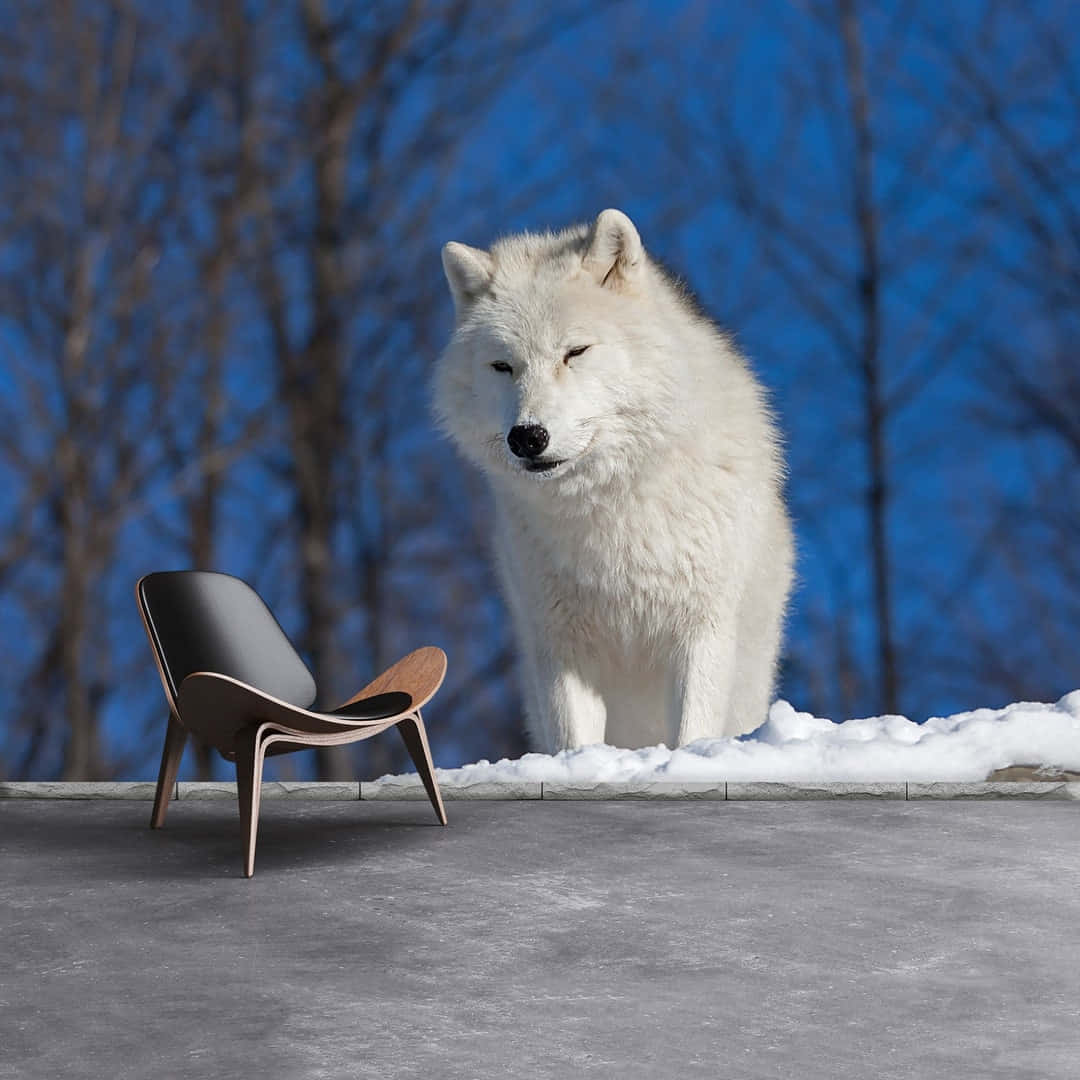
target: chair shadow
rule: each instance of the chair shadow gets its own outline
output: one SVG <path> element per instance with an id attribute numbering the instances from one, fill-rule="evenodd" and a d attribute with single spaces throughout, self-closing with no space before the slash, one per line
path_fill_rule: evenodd
<path id="1" fill-rule="evenodd" d="M 151 803 L 131 802 L 119 822 L 111 812 L 108 820 L 95 820 L 96 815 L 79 815 L 72 802 L 72 815 L 52 822 L 39 819 L 20 830 L 22 841 L 6 858 L 18 858 L 18 847 L 30 848 L 30 857 L 44 852 L 65 862 L 78 858 L 80 877 L 108 881 L 242 878 L 243 842 L 239 812 L 230 800 L 194 804 L 172 803 L 162 829 L 149 828 Z M 312 870 L 332 871 L 336 859 L 353 869 L 362 868 L 365 857 L 401 854 L 432 840 L 432 829 L 444 831 L 427 803 L 371 806 L 356 802 L 277 806 L 264 804 L 261 810 L 254 880 L 287 869 L 291 875 L 308 863 Z"/>

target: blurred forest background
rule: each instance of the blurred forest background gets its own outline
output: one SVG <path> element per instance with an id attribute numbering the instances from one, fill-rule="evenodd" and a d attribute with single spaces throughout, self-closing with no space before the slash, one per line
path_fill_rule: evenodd
<path id="1" fill-rule="evenodd" d="M 1022 699 L 1053 700 L 1080 682 L 1080 6 L 1063 0 L 661 2 L 421 0 L 360 4 L 319 0 L 0 0 L 0 778 L 153 778 L 167 717 L 132 592 L 137 577 L 155 568 L 214 567 L 247 578 L 269 602 L 331 698 L 344 699 L 382 666 L 421 642 L 445 647 L 451 672 L 427 719 L 438 766 L 524 753 L 509 626 L 489 568 L 485 491 L 434 431 L 427 407 L 429 371 L 452 326 L 438 248 L 452 238 L 483 247 L 500 233 L 587 220 L 609 205 L 630 213 L 649 248 L 683 272 L 713 315 L 733 332 L 772 391 L 788 442 L 801 565 L 780 692 L 798 707 L 837 719 L 886 712 L 925 716 Z M 409 767 L 398 740 L 383 737 L 340 752 L 273 758 L 268 776 L 368 777 Z M 226 776 L 227 762 L 189 751 L 182 777 Z"/>

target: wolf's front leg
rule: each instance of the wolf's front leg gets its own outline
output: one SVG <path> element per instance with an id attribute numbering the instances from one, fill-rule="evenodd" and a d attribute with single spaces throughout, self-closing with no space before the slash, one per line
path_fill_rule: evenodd
<path id="1" fill-rule="evenodd" d="M 551 753 L 604 741 L 607 710 L 603 698 L 569 661 L 550 654 L 536 657 L 535 680 L 536 711 L 535 738 L 539 752 Z"/>
<path id="2" fill-rule="evenodd" d="M 714 737 L 727 734 L 724 729 L 733 684 L 735 650 L 734 630 L 732 626 L 724 631 L 710 630 L 699 633 L 683 644 L 676 661 L 673 683 L 674 696 L 672 722 L 669 729 L 674 735 L 674 745 L 681 746 L 701 737 Z"/>

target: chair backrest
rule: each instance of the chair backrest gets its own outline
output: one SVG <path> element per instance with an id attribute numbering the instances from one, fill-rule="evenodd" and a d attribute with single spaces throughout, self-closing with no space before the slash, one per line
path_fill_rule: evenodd
<path id="1" fill-rule="evenodd" d="M 317 696 L 313 677 L 265 603 L 245 581 L 223 573 L 190 570 L 151 573 L 140 580 L 136 588 L 140 608 L 173 708 L 183 679 L 195 671 L 207 671 L 230 676 L 293 705 L 308 709 Z"/>

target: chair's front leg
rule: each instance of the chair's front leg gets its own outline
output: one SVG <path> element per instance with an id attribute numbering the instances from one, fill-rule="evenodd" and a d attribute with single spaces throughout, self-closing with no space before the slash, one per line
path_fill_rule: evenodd
<path id="1" fill-rule="evenodd" d="M 447 819 L 436 777 L 424 725 L 418 710 L 415 714 L 406 717 L 396 724 L 408 751 L 420 776 L 441 824 L 446 825 Z"/>
<path id="2" fill-rule="evenodd" d="M 264 754 L 262 744 L 262 726 L 253 726 L 238 733 L 236 737 L 236 767 L 238 798 L 244 844 L 244 877 L 253 877 L 261 790 L 261 776 Z"/>
<path id="3" fill-rule="evenodd" d="M 174 714 L 170 712 L 152 813 L 150 827 L 155 830 L 163 825 L 187 740 L 188 732 Z"/>

